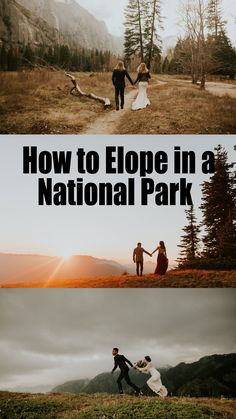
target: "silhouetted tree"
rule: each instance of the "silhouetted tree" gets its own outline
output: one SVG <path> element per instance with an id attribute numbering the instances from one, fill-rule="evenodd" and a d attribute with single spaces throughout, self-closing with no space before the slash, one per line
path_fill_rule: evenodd
<path id="1" fill-rule="evenodd" d="M 188 223 L 183 229 L 184 234 L 181 238 L 181 244 L 177 246 L 181 248 L 180 255 L 178 261 L 180 265 L 185 263 L 185 262 L 194 260 L 198 255 L 199 246 L 200 238 L 199 239 L 200 228 L 197 222 L 193 205 L 187 210 L 185 212 Z"/>
<path id="2" fill-rule="evenodd" d="M 209 181 L 204 182 L 202 186 L 202 195 L 203 195 L 201 208 L 203 213 L 203 221 L 202 223 L 205 229 L 205 234 L 203 238 L 204 248 L 204 256 L 211 258 L 236 258 L 236 229 L 235 206 L 235 188 L 234 184 L 235 178 L 235 173 L 230 172 L 230 166 L 228 163 L 228 157 L 227 153 L 223 147 L 219 145 L 216 149 L 215 164 L 215 172 Z"/>

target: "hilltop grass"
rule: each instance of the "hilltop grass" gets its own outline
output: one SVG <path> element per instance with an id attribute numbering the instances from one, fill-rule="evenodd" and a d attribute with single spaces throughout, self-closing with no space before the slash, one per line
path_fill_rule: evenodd
<path id="1" fill-rule="evenodd" d="M 57 280 L 52 279 L 41 282 L 4 284 L 0 285 L 0 288 L 232 288 L 236 287 L 236 270 L 228 271 L 200 270 L 173 270 L 162 276 L 156 276 L 151 274 L 147 274 L 142 277 L 138 277 L 133 275 L 110 276 L 104 277 L 79 278 L 74 280 L 63 279 Z"/>
<path id="2" fill-rule="evenodd" d="M 14 72 L 1 72 L 0 117 L 0 134 L 82 134 L 91 123 L 97 119 L 100 115 L 104 115 L 103 105 L 90 99 L 69 95 L 72 85 L 63 72 L 52 72 L 45 70 Z M 151 101 L 151 107 L 141 111 L 127 111 L 116 128 L 114 133 L 119 134 L 236 134 L 236 99 L 225 96 L 217 97 L 194 86 L 174 79 L 170 76 L 153 76 L 149 93 Z M 87 92 L 92 92 L 101 96 L 106 96 L 110 98 L 114 110 L 114 90 L 111 80 L 111 73 L 75 73 L 82 89 Z M 156 80 L 165 81 L 165 85 L 155 85 Z M 127 82 L 126 94 L 131 88 L 130 84 Z M 133 80 L 136 74 L 132 74 Z"/>
<path id="3" fill-rule="evenodd" d="M 40 419 L 46 417 L 50 419 L 58 418 L 65 419 L 69 418 L 80 419 L 106 419 L 110 418 L 121 419 L 152 419 L 156 418 L 161 419 L 218 419 L 222 418 L 229 419 L 233 419 L 236 406 L 235 400 L 201 398 L 197 399 L 185 398 L 168 398 L 163 401 L 155 397 L 147 397 L 137 398 L 130 396 L 122 396 L 103 394 L 88 395 L 82 394 L 59 393 L 42 395 L 43 394 L 27 394 L 0 392 L 0 415 L 5 419 L 16 419 L 20 418 L 29 419 Z"/>

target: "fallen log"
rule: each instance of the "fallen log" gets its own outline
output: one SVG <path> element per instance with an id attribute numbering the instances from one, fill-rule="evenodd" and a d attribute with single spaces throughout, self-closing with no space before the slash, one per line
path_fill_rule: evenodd
<path id="1" fill-rule="evenodd" d="M 88 94 L 82 91 L 75 77 L 72 75 L 68 73 L 66 73 L 66 76 L 70 78 L 73 85 L 73 86 L 70 91 L 70 94 L 73 94 L 72 93 L 75 89 L 79 96 L 86 97 L 93 99 L 100 102 L 104 104 L 104 108 L 106 109 L 110 107 L 111 105 L 110 99 L 108 98 L 100 97 L 92 93 L 90 93 Z"/>

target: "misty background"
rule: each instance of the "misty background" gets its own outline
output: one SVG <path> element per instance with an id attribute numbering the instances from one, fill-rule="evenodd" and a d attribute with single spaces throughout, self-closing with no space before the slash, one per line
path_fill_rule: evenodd
<path id="1" fill-rule="evenodd" d="M 75 0 L 98 19 L 104 21 L 110 33 L 117 36 L 122 36 L 124 29 L 123 25 L 124 19 L 124 10 L 129 0 L 114 0 L 110 1 L 104 0 Z M 183 1 L 179 0 L 162 0 L 162 13 L 165 18 L 164 21 L 164 29 L 162 34 L 162 38 L 170 37 L 174 37 L 175 40 L 182 33 L 180 28 L 181 18 L 180 11 Z M 222 9 L 224 18 L 228 21 L 227 28 L 229 36 L 234 45 L 236 45 L 236 4 L 234 0 L 223 0 L 223 7 Z"/>
<path id="2" fill-rule="evenodd" d="M 76 292 L 69 290 L 2 290 L 0 294 L 1 317 L 0 322 L 1 345 L 0 350 L 0 389 L 9 389 L 39 387 L 49 389 L 68 380 L 93 377 L 97 374 L 111 370 L 113 366 L 112 347 L 117 346 L 133 363 L 149 353 L 158 368 L 165 366 L 174 366 L 180 362 L 193 362 L 206 355 L 235 352 L 235 291 L 226 289 L 202 290 L 169 290 L 149 290 L 80 290 Z"/>

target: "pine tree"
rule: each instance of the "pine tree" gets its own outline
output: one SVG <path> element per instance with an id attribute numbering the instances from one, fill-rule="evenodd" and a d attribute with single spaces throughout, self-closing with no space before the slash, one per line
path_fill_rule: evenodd
<path id="1" fill-rule="evenodd" d="M 68 46 L 69 45 L 61 45 L 60 48 L 60 65 L 64 68 L 69 68 L 71 64 L 71 55 L 70 50 Z"/>
<path id="2" fill-rule="evenodd" d="M 124 44 L 124 49 L 125 61 L 129 63 L 132 56 L 136 55 L 140 57 L 141 61 L 144 61 L 144 56 L 143 33 L 143 16 L 144 0 L 130 0 L 125 10 L 125 20 L 124 27 L 125 25 Z"/>
<path id="3" fill-rule="evenodd" d="M 145 21 L 144 28 L 145 50 L 145 58 L 148 68 L 150 68 L 153 57 L 161 54 L 161 41 L 159 36 L 159 32 L 158 30 L 162 28 L 162 24 L 161 7 L 160 0 L 150 0 L 146 2 L 146 8 L 144 11 L 144 16 Z"/>
<path id="4" fill-rule="evenodd" d="M 193 66 L 193 57 L 191 51 L 191 43 L 188 37 L 184 38 L 185 39 L 179 38 L 177 41 L 176 45 L 174 49 L 173 55 L 169 65 L 169 70 L 171 73 L 178 74 L 191 74 L 193 83 L 197 77 L 196 72 L 197 69 L 196 66 Z"/>
<path id="5" fill-rule="evenodd" d="M 180 252 L 180 256 L 178 260 L 181 265 L 189 261 L 193 261 L 198 255 L 199 244 L 200 240 L 199 238 L 200 228 L 197 222 L 194 211 L 194 207 L 192 206 L 187 210 L 185 212 L 188 223 L 183 229 L 184 234 L 181 238 L 181 243 L 177 246 L 182 249 Z"/>
<path id="6" fill-rule="evenodd" d="M 8 71 L 16 71 L 18 67 L 18 62 L 17 51 L 11 46 L 8 52 Z"/>
<path id="7" fill-rule="evenodd" d="M 202 195 L 203 195 L 201 208 L 203 213 L 203 225 L 205 229 L 205 235 L 203 239 L 204 247 L 204 256 L 211 258 L 236 258 L 236 243 L 235 192 L 234 181 L 236 175 L 231 173 L 230 166 L 227 161 L 228 157 L 227 153 L 223 147 L 219 145 L 216 149 L 215 164 L 215 172 L 209 181 L 204 182 L 202 186 Z"/>
<path id="8" fill-rule="evenodd" d="M 52 46 L 49 46 L 48 51 L 45 53 L 43 59 L 44 57 L 44 59 L 48 64 L 53 65 L 54 63 L 54 52 Z"/>
<path id="9" fill-rule="evenodd" d="M 30 45 L 31 44 L 27 44 L 24 51 L 23 56 L 23 60 L 25 65 L 31 67 L 32 67 L 35 61 L 35 54 L 33 50 Z"/>
<path id="10" fill-rule="evenodd" d="M 222 0 L 209 0 L 208 7 L 208 25 L 209 33 L 216 39 L 220 33 L 221 32 L 225 30 L 225 26 L 227 22 L 222 18 L 222 10 L 221 8 Z"/>
<path id="11" fill-rule="evenodd" d="M 218 35 L 218 37 L 211 42 L 212 60 L 214 64 L 212 73 L 215 74 L 229 75 L 231 79 L 234 79 L 236 72 L 236 52 L 231 43 L 230 40 L 223 29 Z"/>
<path id="12" fill-rule="evenodd" d="M 163 62 L 162 67 L 162 73 L 167 74 L 168 74 L 169 70 L 170 63 L 168 57 L 166 56 Z"/>
<path id="13" fill-rule="evenodd" d="M 7 70 L 8 62 L 8 55 L 4 44 L 3 44 L 0 50 L 0 68 L 3 70 Z"/>

